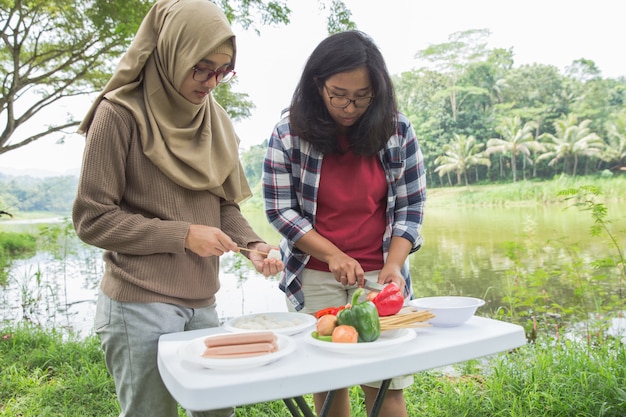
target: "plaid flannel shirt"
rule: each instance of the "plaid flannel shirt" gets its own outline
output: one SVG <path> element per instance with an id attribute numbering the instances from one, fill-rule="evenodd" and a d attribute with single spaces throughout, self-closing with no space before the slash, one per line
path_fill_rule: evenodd
<path id="1" fill-rule="evenodd" d="M 277 123 L 271 136 L 264 161 L 262 184 L 267 219 L 281 235 L 280 247 L 285 266 L 279 285 L 296 310 L 301 310 L 305 302 L 301 287 L 301 274 L 310 256 L 293 246 L 302 236 L 314 228 L 316 219 L 317 198 L 323 155 L 307 142 L 291 134 L 288 116 Z M 388 189 L 386 216 L 387 225 L 383 238 L 383 253 L 386 260 L 392 236 L 401 236 L 412 243 L 411 254 L 421 247 L 423 239 L 420 233 L 426 196 L 426 184 L 423 157 L 410 122 L 404 115 L 398 114 L 396 132 L 378 154 L 387 177 Z M 405 297 L 413 298 L 408 259 L 401 271 L 406 281 Z"/>

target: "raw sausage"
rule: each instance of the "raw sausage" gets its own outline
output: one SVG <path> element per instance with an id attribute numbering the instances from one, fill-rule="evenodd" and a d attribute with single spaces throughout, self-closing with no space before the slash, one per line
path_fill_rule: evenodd
<path id="1" fill-rule="evenodd" d="M 253 356 L 272 353 L 277 351 L 278 347 L 277 343 L 267 343 L 251 343 L 235 345 L 221 346 L 207 348 L 203 354 L 204 357 L 238 357 Z"/>
<path id="2" fill-rule="evenodd" d="M 204 340 L 206 348 L 202 355 L 203 357 L 220 358 L 240 358 L 267 354 L 275 352 L 278 350 L 277 336 L 272 332 L 265 331 L 259 332 L 236 333 L 209 337 Z"/>
<path id="3" fill-rule="evenodd" d="M 204 340 L 204 343 L 207 348 L 222 346 L 236 345 L 250 343 L 269 343 L 276 342 L 277 338 L 273 332 L 267 331 L 263 331 L 259 332 L 246 332 L 227 334 L 220 335 L 209 337 Z"/>

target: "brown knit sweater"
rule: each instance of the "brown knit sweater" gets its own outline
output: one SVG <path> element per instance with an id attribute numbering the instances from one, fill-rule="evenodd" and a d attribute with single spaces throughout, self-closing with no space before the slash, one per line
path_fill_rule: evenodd
<path id="1" fill-rule="evenodd" d="M 192 191 L 179 186 L 162 173 L 143 153 L 136 123 L 130 112 L 121 106 L 103 100 L 95 113 L 93 122 L 88 132 L 77 196 L 73 208 L 73 221 L 78 236 L 86 243 L 104 249 L 105 272 L 101 284 L 102 291 L 113 299 L 131 302 L 167 302 L 195 308 L 211 305 L 219 288 L 219 257 L 213 256 L 203 258 L 184 248 L 184 242 L 190 224 L 201 224 L 219 228 L 227 234 L 240 246 L 246 247 L 248 243 L 262 241 L 242 215 L 237 204 L 226 201 L 207 191 Z"/>

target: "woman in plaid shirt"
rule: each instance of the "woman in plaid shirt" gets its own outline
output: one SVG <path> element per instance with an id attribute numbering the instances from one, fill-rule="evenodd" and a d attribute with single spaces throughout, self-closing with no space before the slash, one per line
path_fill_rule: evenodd
<path id="1" fill-rule="evenodd" d="M 319 44 L 308 59 L 290 105 L 289 112 L 274 128 L 264 162 L 263 189 L 267 218 L 283 237 L 280 244 L 285 269 L 279 287 L 285 292 L 290 310 L 311 313 L 327 307 L 345 305 L 367 276 L 382 284 L 395 282 L 410 299 L 412 291 L 407 257 L 422 246 L 421 229 L 426 192 L 423 158 L 412 127 L 408 119 L 398 111 L 393 86 L 382 55 L 371 39 L 363 32 L 349 31 L 332 35 Z M 379 415 L 399 417 L 407 415 L 402 389 L 412 384 L 412 376 L 394 378 Z M 350 416 L 350 408 L 347 388 L 336 394 L 330 416 Z M 371 409 L 380 383 L 363 385 L 368 413 Z M 326 393 L 316 393 L 314 397 L 317 411 L 321 409 Z"/>

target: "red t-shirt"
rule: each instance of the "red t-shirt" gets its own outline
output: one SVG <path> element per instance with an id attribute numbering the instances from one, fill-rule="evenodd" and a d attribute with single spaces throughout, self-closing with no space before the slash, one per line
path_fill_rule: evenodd
<path id="1" fill-rule="evenodd" d="M 382 239 L 386 225 L 386 212 L 387 184 L 384 170 L 378 157 L 362 157 L 349 151 L 343 154 L 324 155 L 317 198 L 316 231 L 332 242 L 343 251 L 358 261 L 365 271 L 380 270 L 383 265 Z M 323 271 L 329 270 L 326 263 L 311 257 L 306 268 Z M 346 139 L 341 138 L 342 146 Z"/>

